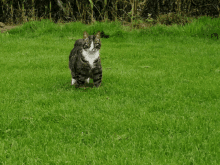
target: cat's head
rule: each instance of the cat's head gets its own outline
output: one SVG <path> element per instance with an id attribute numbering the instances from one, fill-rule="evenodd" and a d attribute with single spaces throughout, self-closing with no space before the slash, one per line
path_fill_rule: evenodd
<path id="1" fill-rule="evenodd" d="M 92 35 L 88 36 L 90 35 L 85 31 L 84 30 L 83 37 L 84 42 L 83 45 L 83 49 L 89 53 L 91 54 L 95 53 L 100 50 L 101 46 L 100 36 L 100 32 L 99 31 L 96 35 Z"/>

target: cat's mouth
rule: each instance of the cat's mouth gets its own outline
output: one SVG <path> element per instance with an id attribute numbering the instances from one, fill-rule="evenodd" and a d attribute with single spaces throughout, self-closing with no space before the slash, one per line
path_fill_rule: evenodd
<path id="1" fill-rule="evenodd" d="M 91 59 L 93 59 L 98 58 L 93 54 L 89 54 L 89 56 L 87 56 Z"/>
<path id="2" fill-rule="evenodd" d="M 97 57 L 94 55 L 89 55 L 89 57 L 88 55 L 89 59 L 94 59 L 94 63 L 98 62 L 98 57 Z M 84 62 L 88 62 L 85 58 L 84 56 L 82 59 L 81 57 L 81 61 Z"/>
<path id="3" fill-rule="evenodd" d="M 91 50 L 85 50 L 91 55 L 92 55 L 96 53 L 97 51 L 97 49 L 93 49 Z"/>

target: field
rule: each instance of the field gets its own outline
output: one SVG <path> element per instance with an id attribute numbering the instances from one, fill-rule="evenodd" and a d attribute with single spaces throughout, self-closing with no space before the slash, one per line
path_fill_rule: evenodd
<path id="1" fill-rule="evenodd" d="M 95 164 L 114 164 L 154 165 L 167 164 L 178 165 L 182 164 L 195 165 L 220 164 L 220 70 L 219 41 L 218 37 L 220 20 L 203 17 L 182 27 L 177 25 L 167 26 L 158 25 L 149 29 L 128 31 L 117 22 L 113 23 L 97 23 L 93 25 L 85 25 L 78 22 L 58 25 L 46 20 L 26 23 L 22 26 L 0 35 L 0 150 L 0 164 L 4 165 L 19 164 Z M 93 88 L 89 87 L 76 89 L 71 84 L 71 75 L 68 66 L 68 56 L 76 40 L 82 37 L 85 30 L 90 34 L 103 30 L 111 38 L 102 38 L 101 57 L 103 72 L 103 80 L 100 88 Z"/>

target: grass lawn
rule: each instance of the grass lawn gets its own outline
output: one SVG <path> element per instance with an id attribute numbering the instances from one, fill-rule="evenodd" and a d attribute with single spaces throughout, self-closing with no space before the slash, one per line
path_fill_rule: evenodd
<path id="1" fill-rule="evenodd" d="M 212 19 L 204 17 L 192 23 L 182 27 L 175 25 L 167 27 L 162 25 L 153 27 L 149 29 L 128 31 L 124 29 L 117 23 L 99 23 L 92 25 L 84 25 L 78 22 L 59 26 L 46 20 L 39 22 L 29 22 L 20 27 L 0 35 L 0 165 L 17 164 L 79 164 L 98 165 L 113 164 L 156 165 L 167 164 L 178 165 L 182 164 L 195 165 L 220 164 L 220 67 L 219 40 L 216 35 L 212 37 L 213 32 L 219 34 L 220 19 Z M 68 66 L 68 58 L 75 41 L 81 38 L 85 30 L 90 34 L 102 30 L 111 37 L 107 39 L 101 39 L 102 45 L 100 52 L 103 70 L 103 79 L 100 88 L 82 88 L 76 89 L 71 84 L 71 75 Z"/>

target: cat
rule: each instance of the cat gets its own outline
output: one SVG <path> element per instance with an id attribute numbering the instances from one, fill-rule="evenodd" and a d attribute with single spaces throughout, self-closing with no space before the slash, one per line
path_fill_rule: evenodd
<path id="1" fill-rule="evenodd" d="M 71 84 L 76 86 L 74 87 L 78 88 L 80 86 L 85 84 L 86 83 L 84 82 L 89 83 L 90 78 L 93 79 L 93 84 L 94 82 L 95 87 L 99 87 L 101 85 L 102 79 L 102 69 L 99 51 L 101 47 L 101 43 L 100 39 L 101 37 L 99 32 L 95 35 L 89 35 L 85 30 L 83 34 L 83 39 L 79 39 L 75 42 L 74 47 L 70 53 L 69 58 L 69 68 L 71 72 L 72 78 L 72 80 Z"/>

